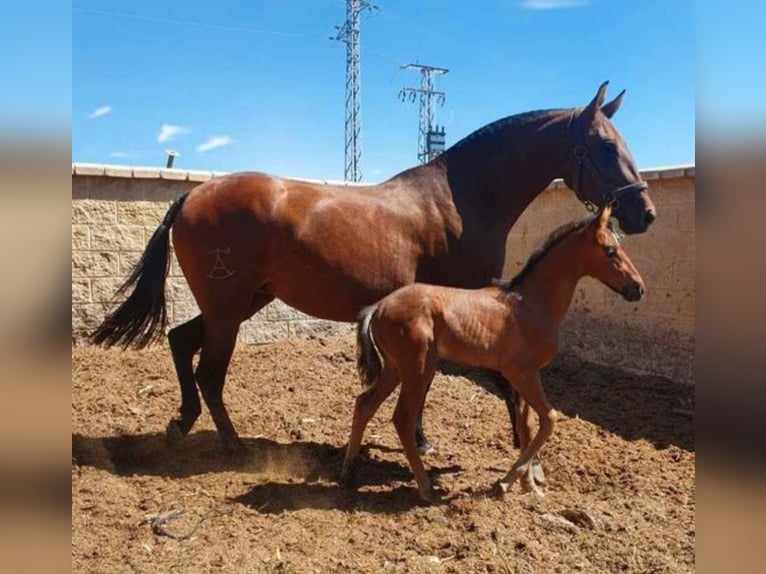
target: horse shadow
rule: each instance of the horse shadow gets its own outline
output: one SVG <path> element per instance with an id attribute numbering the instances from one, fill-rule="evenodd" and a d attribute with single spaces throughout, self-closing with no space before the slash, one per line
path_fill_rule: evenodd
<path id="1" fill-rule="evenodd" d="M 569 417 L 578 417 L 619 436 L 628 441 L 643 439 L 648 441 L 658 449 L 663 449 L 673 445 L 690 452 L 695 450 L 695 432 L 694 419 L 687 407 L 693 402 L 694 389 L 659 376 L 628 373 L 616 368 L 590 363 L 571 357 L 559 356 L 549 365 L 541 371 L 541 379 L 547 395 L 554 407 Z M 495 373 L 442 361 L 440 371 L 446 374 L 463 376 L 502 400 Z"/>
<path id="2" fill-rule="evenodd" d="M 235 455 L 225 452 L 216 432 L 207 430 L 193 433 L 186 437 L 180 446 L 168 447 L 164 433 L 93 437 L 72 433 L 72 464 L 102 469 L 118 476 L 154 476 L 179 479 L 210 473 L 233 471 L 253 475 L 253 481 L 244 481 L 249 491 L 229 499 L 264 514 L 276 514 L 305 508 L 347 510 L 361 510 L 378 513 L 399 513 L 421 505 L 416 489 L 411 484 L 412 477 L 409 467 L 373 456 L 372 451 L 389 452 L 388 448 L 371 445 L 362 449 L 357 460 L 354 486 L 340 485 L 338 479 L 346 447 L 311 441 L 294 441 L 286 444 L 262 437 L 244 438 L 245 452 Z M 433 475 L 462 471 L 460 466 L 431 467 L 429 472 Z"/>

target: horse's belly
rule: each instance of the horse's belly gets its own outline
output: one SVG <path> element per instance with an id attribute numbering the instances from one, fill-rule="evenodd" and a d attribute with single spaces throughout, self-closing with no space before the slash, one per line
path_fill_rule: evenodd
<path id="1" fill-rule="evenodd" d="M 413 278 L 396 274 L 386 275 L 371 273 L 366 276 L 360 273 L 356 275 L 325 269 L 320 270 L 311 268 L 301 269 L 294 266 L 291 272 L 279 274 L 271 284 L 275 296 L 287 304 L 305 313 L 319 318 L 338 321 L 355 321 L 360 311 L 364 308 L 375 303 L 385 296 L 399 287 L 412 282 Z"/>

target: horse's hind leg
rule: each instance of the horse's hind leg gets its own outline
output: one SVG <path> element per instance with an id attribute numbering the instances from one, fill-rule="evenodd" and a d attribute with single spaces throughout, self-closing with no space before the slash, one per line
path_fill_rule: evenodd
<path id="1" fill-rule="evenodd" d="M 508 380 L 498 371 L 490 371 L 493 375 L 493 381 L 498 391 L 502 397 L 506 406 L 509 415 L 511 426 L 511 430 L 513 441 L 513 445 L 516 449 L 521 447 L 519 432 L 517 426 L 517 405 L 519 400 L 519 396 L 517 392 L 513 390 L 512 386 Z"/>
<path id="2" fill-rule="evenodd" d="M 168 339 L 181 391 L 181 397 L 180 418 L 171 420 L 167 427 L 166 436 L 170 444 L 175 444 L 189 432 L 201 412 L 201 407 L 193 370 L 193 358 L 195 354 L 202 346 L 204 331 L 204 325 L 201 314 L 197 317 L 170 330 L 168 334 Z"/>
<path id="3" fill-rule="evenodd" d="M 341 474 L 341 482 L 349 482 L 353 475 L 354 464 L 360 448 L 363 435 L 367 425 L 380 406 L 396 387 L 399 381 L 397 372 L 389 364 L 385 364 L 375 384 L 360 394 L 356 399 L 351 432 Z"/>
<path id="4" fill-rule="evenodd" d="M 227 371 L 236 342 L 239 327 L 239 323 L 216 323 L 206 322 L 201 354 L 195 375 L 197 384 L 212 417 L 221 439 L 226 449 L 234 451 L 242 450 L 243 446 L 231 421 L 223 402 L 222 393 Z"/>

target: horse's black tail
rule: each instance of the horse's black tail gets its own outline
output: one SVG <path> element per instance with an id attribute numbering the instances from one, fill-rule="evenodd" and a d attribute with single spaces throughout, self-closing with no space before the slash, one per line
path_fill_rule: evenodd
<path id="1" fill-rule="evenodd" d="M 371 322 L 374 314 L 377 309 L 377 304 L 366 308 L 359 314 L 357 325 L 357 368 L 362 385 L 366 387 L 370 387 L 376 384 L 382 369 L 382 363 L 372 338 L 371 331 Z"/>
<path id="2" fill-rule="evenodd" d="M 122 295 L 132 286 L 132 291 L 125 301 L 110 313 L 90 337 L 93 343 L 110 347 L 118 344 L 125 347 L 143 348 L 161 336 L 167 323 L 165 300 L 165 280 L 169 266 L 169 236 L 171 227 L 188 195 L 188 191 L 175 200 L 168 210 L 162 222 L 152 236 L 141 258 L 128 278 L 118 290 L 115 297 Z"/>

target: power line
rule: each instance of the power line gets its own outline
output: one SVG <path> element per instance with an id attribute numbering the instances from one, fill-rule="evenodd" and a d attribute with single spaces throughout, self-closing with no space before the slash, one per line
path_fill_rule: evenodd
<path id="1" fill-rule="evenodd" d="M 418 98 L 419 104 L 418 151 L 417 156 L 420 163 L 424 164 L 430 161 L 443 151 L 445 143 L 445 132 L 444 127 L 438 128 L 435 124 L 435 104 L 443 105 L 446 99 L 446 92 L 434 90 L 434 76 L 447 74 L 449 70 L 444 68 L 410 63 L 400 68 L 420 70 L 421 80 L 419 88 L 405 87 L 400 90 L 399 96 L 402 101 L 409 99 L 412 103 Z"/>
<path id="2" fill-rule="evenodd" d="M 365 0 L 346 0 L 346 20 L 342 26 L 336 27 L 337 33 L 335 37 L 330 39 L 346 42 L 346 89 L 345 122 L 345 165 L 344 176 L 346 181 L 358 182 L 362 180 L 361 161 L 362 156 L 361 137 L 361 121 L 360 70 L 361 59 L 360 48 L 360 15 L 363 10 L 377 9 L 378 8 Z"/>
<path id="3" fill-rule="evenodd" d="M 277 36 L 298 37 L 322 37 L 317 35 L 311 35 L 306 33 L 252 28 L 223 24 L 166 18 L 131 13 L 85 8 L 73 7 L 72 11 L 81 13 L 113 17 L 118 18 L 164 24 L 181 25 L 219 30 L 252 33 Z"/>

